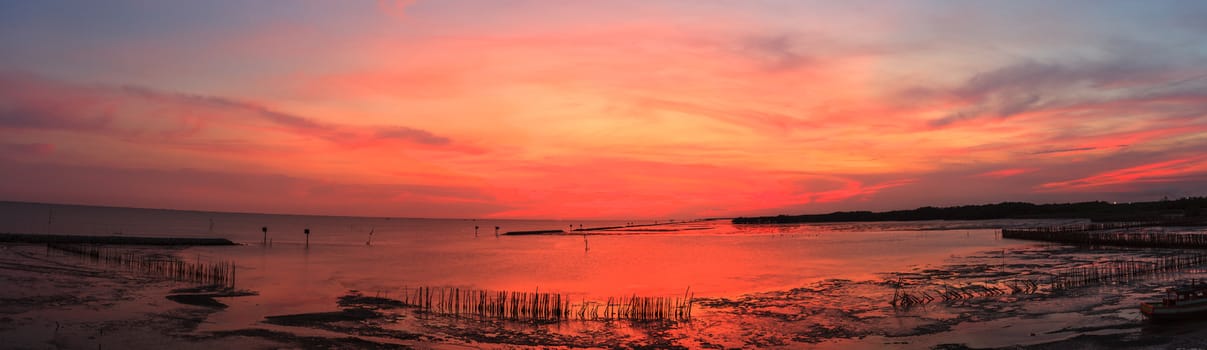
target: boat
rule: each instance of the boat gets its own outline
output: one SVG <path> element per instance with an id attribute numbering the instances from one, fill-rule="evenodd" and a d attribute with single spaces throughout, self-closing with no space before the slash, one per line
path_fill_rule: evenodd
<path id="1" fill-rule="evenodd" d="M 1196 284 L 1167 288 L 1166 294 L 1160 302 L 1145 302 L 1140 305 L 1141 313 L 1151 321 L 1160 321 L 1194 319 L 1207 319 L 1207 284 Z"/>

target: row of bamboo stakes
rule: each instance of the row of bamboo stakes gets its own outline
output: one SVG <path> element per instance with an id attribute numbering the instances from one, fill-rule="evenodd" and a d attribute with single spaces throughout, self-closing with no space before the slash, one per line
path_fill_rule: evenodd
<path id="1" fill-rule="evenodd" d="M 1143 275 L 1156 273 L 1169 272 L 1200 265 L 1207 264 L 1207 254 L 1200 253 L 1191 255 L 1163 257 L 1149 260 L 1142 260 L 1134 259 L 1104 262 L 1072 268 L 1059 273 L 1052 278 L 1052 289 L 1057 290 L 1079 287 L 1097 283 L 1126 282 Z"/>
<path id="2" fill-rule="evenodd" d="M 1083 245 L 1108 245 L 1142 247 L 1195 248 L 1207 248 L 1207 233 L 1130 232 L 1122 231 L 1100 232 L 1101 231 L 1154 226 L 1163 226 L 1165 222 L 1155 221 L 1151 222 L 1127 222 L 1095 223 L 1024 228 L 1002 229 L 1002 238 L 1034 240 Z"/>
<path id="3" fill-rule="evenodd" d="M 1110 222 L 1088 223 L 1046 226 L 1003 229 L 1003 233 L 1010 232 L 1024 233 L 1028 232 L 1041 233 L 1074 232 L 1080 232 L 1104 230 L 1143 227 L 1161 226 L 1165 222 L 1159 221 L 1133 221 L 1131 222 Z"/>
<path id="4" fill-rule="evenodd" d="M 1207 233 L 1177 233 L 1155 232 L 1108 232 L 1074 231 L 1056 232 L 1003 230 L 1002 238 L 1008 238 L 1047 241 L 1071 244 L 1092 245 L 1106 245 L 1140 247 L 1193 248 L 1207 248 Z"/>
<path id="5" fill-rule="evenodd" d="M 942 285 L 904 290 L 896 288 L 890 304 L 895 307 L 902 308 L 928 304 L 935 301 L 952 302 L 966 301 L 975 298 L 996 296 L 1010 294 L 1033 294 L 1043 289 L 1055 291 L 1103 283 L 1126 282 L 1148 274 L 1170 272 L 1191 267 L 1207 264 L 1207 254 L 1200 253 L 1191 255 L 1160 257 L 1152 259 L 1132 259 L 1101 262 L 1070 268 L 1055 273 L 1046 279 L 1018 279 L 961 286 Z"/>
<path id="6" fill-rule="evenodd" d="M 454 288 L 450 287 L 403 288 L 400 301 L 405 305 L 419 308 L 429 313 L 456 316 L 472 316 L 488 319 L 535 322 L 556 322 L 572 320 L 604 321 L 613 320 L 644 321 L 685 321 L 691 318 L 694 296 L 688 288 L 683 297 L 643 297 L 634 295 L 626 297 L 610 297 L 604 302 L 582 300 L 578 303 L 572 303 L 571 298 L 563 294 L 537 291 L 530 292 L 498 291 Z"/>
<path id="7" fill-rule="evenodd" d="M 129 250 L 111 247 L 92 245 L 66 244 L 47 244 L 48 250 L 52 249 L 80 257 L 90 263 L 104 266 L 115 270 L 167 279 L 175 281 L 222 286 L 228 288 L 235 288 L 236 265 L 229 261 L 201 262 L 189 262 L 170 256 L 147 256 Z"/>

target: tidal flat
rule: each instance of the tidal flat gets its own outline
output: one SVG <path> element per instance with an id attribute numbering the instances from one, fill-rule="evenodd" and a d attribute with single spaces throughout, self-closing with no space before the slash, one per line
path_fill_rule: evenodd
<path id="1" fill-rule="evenodd" d="M 1202 323 L 1152 325 L 1138 313 L 1139 302 L 1158 298 L 1164 287 L 1203 279 L 1207 273 L 1200 265 L 1125 275 L 1074 284 L 1067 282 L 1083 269 L 1201 256 L 1199 250 L 1084 247 L 1000 238 L 1000 228 L 1058 224 L 1079 221 L 1025 220 L 902 222 L 777 225 L 734 225 L 725 221 L 662 223 L 625 229 L 625 222 L 586 222 L 583 227 L 618 227 L 604 230 L 565 231 L 562 235 L 493 236 L 494 225 L 506 231 L 578 228 L 577 224 L 552 221 L 496 221 L 309 217 L 238 214 L 170 213 L 171 217 L 95 216 L 59 210 L 58 230 L 100 235 L 94 227 L 121 227 L 124 235 L 160 233 L 170 236 L 224 237 L 240 244 L 233 246 L 159 247 L 103 246 L 110 250 L 201 265 L 233 262 L 232 285 L 217 288 L 92 262 L 40 244 L 0 244 L 0 339 L 16 348 L 150 348 L 154 347 L 321 348 L 816 348 L 820 349 L 941 348 L 1194 347 L 1203 344 Z M 622 298 L 691 298 L 690 318 L 667 317 L 641 320 L 576 316 L 538 322 L 445 312 L 413 302 L 418 289 L 556 294 L 573 310 Z M 308 226 L 312 233 L 308 247 L 300 231 Z M 90 218 L 72 226 L 70 213 Z M 1186 227 L 1160 230 L 1201 232 L 1202 228 Z"/>
<path id="2" fill-rule="evenodd" d="M 1196 347 L 1207 339 L 1199 324 L 1154 325 L 1143 320 L 1136 307 L 1140 301 L 1157 297 L 1166 285 L 1207 277 L 1207 269 L 1197 268 L 1056 290 L 1046 282 L 1060 273 L 1093 262 L 1166 257 L 1188 252 L 1176 250 L 1084 248 L 1055 245 L 1040 245 L 950 257 L 941 264 L 914 267 L 908 271 L 888 272 L 874 280 L 829 279 L 787 290 L 752 293 L 734 297 L 698 297 L 692 319 L 675 321 L 599 321 L 525 322 L 439 314 L 381 294 L 350 290 L 327 304 L 328 311 L 292 314 L 268 315 L 250 325 L 215 324 L 228 309 L 250 308 L 256 293 L 222 294 L 203 288 L 179 288 L 180 283 L 113 271 L 72 261 L 36 245 L 7 245 L 0 249 L 0 267 L 5 283 L 0 334 L 14 348 L 63 347 L 67 348 L 171 346 L 181 348 L 203 348 L 222 345 L 244 348 L 295 346 L 307 348 L 450 348 L 454 347 L 673 348 L 1007 348 L 1011 347 L 1064 348 L 1071 346 L 1134 348 Z M 906 307 L 891 305 L 894 294 L 906 290 L 944 290 L 965 289 L 963 298 Z M 183 302 L 170 297 L 183 294 L 207 296 L 223 305 Z M 1006 282 L 1021 278 L 1038 281 L 1034 290 Z M 993 287 L 991 281 L 999 281 L 1000 292 L 972 292 L 971 286 Z M 141 248 L 148 253 L 179 253 L 178 249 Z"/>

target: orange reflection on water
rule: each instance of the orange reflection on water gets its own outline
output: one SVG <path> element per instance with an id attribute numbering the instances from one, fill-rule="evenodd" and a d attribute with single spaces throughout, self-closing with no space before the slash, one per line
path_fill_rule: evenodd
<path id="1" fill-rule="evenodd" d="M 908 270 L 912 266 L 937 264 L 952 255 L 1014 244 L 996 239 L 996 230 L 923 231 L 907 230 L 883 231 L 873 227 L 841 225 L 734 226 L 724 220 L 619 231 L 594 232 L 590 235 L 548 235 L 522 236 L 405 234 L 384 229 L 375 230 L 374 243 L 335 243 L 353 239 L 312 241 L 310 250 L 297 243 L 278 243 L 271 247 L 252 245 L 230 248 L 193 248 L 201 255 L 226 257 L 240 262 L 239 285 L 262 294 L 236 302 L 251 304 L 249 311 L 232 308 L 233 315 L 217 315 L 254 323 L 265 315 L 331 310 L 335 299 L 353 289 L 369 295 L 397 295 L 419 286 L 560 293 L 576 301 L 632 296 L 675 297 L 690 293 L 697 297 L 736 297 L 751 293 L 786 290 L 807 286 L 826 279 L 881 280 L 888 272 Z"/>

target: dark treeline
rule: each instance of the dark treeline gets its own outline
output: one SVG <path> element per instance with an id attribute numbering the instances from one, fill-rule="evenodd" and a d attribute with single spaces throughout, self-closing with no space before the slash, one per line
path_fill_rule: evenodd
<path id="1" fill-rule="evenodd" d="M 1067 218 L 1082 218 L 1097 221 L 1194 221 L 1201 222 L 1207 219 L 1207 197 L 1189 197 L 1175 200 L 1126 203 L 1092 202 L 1049 204 L 1037 204 L 1021 202 L 1006 202 L 994 204 L 972 205 L 949 207 L 926 207 L 910 210 L 901 210 L 882 212 L 858 211 L 836 212 L 828 214 L 800 215 L 787 215 L 756 217 L 741 217 L 733 219 L 734 224 L 812 223 L 823 222 L 872 221 L 961 220 L 1012 219 Z"/>

